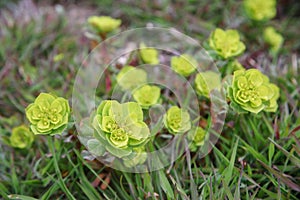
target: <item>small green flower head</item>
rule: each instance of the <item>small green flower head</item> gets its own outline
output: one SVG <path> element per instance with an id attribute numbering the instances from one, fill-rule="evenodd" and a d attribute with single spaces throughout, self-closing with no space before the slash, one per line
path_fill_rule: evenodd
<path id="1" fill-rule="evenodd" d="M 225 31 L 221 29 L 217 28 L 214 32 L 212 32 L 209 38 L 209 44 L 212 49 L 220 56 L 225 59 L 227 59 L 232 57 L 237 56 L 244 52 L 245 48 L 246 48 L 243 42 L 240 41 L 240 37 L 238 31 L 229 29 Z"/>
<path id="2" fill-rule="evenodd" d="M 191 129 L 191 124 L 189 112 L 176 106 L 172 106 L 167 112 L 164 116 L 163 120 L 164 122 L 165 127 L 167 128 L 170 133 L 176 134 L 183 133 Z"/>
<path id="3" fill-rule="evenodd" d="M 116 78 L 117 82 L 122 89 L 123 90 L 132 90 L 147 82 L 147 74 L 143 69 L 139 69 L 131 66 L 124 66 L 118 74 Z"/>
<path id="4" fill-rule="evenodd" d="M 190 130 L 188 134 L 188 140 L 192 143 L 190 143 L 189 147 L 192 152 L 195 152 L 198 148 L 204 144 L 205 134 L 206 136 L 206 131 L 201 127 L 197 127 L 192 129 L 191 128 L 191 132 Z"/>
<path id="5" fill-rule="evenodd" d="M 142 164 L 146 161 L 147 157 L 147 152 L 146 154 L 145 149 L 144 147 L 140 147 L 138 148 L 133 148 L 133 152 L 130 156 L 126 157 L 123 158 L 124 165 L 129 168 L 133 167 L 137 165 Z"/>
<path id="6" fill-rule="evenodd" d="M 200 96 L 204 96 L 208 98 L 210 93 L 213 89 L 220 89 L 221 83 L 221 79 L 219 74 L 215 72 L 211 71 L 207 71 L 205 72 L 201 72 L 196 75 L 195 82 L 196 91 Z"/>
<path id="7" fill-rule="evenodd" d="M 191 56 L 186 54 L 184 54 L 180 56 L 175 56 L 171 58 L 171 66 L 172 70 L 173 70 L 177 73 L 185 77 L 189 76 L 190 75 L 196 70 L 198 64 L 196 60 Z"/>
<path id="8" fill-rule="evenodd" d="M 263 36 L 266 43 L 270 45 L 270 48 L 271 52 L 276 53 L 280 49 L 282 45 L 284 40 L 281 34 L 280 34 L 272 27 L 266 27 L 268 28 L 264 29 Z"/>
<path id="9" fill-rule="evenodd" d="M 133 91 L 133 97 L 135 100 L 142 108 L 147 109 L 151 106 L 157 103 L 160 97 L 160 88 L 156 86 L 145 85 Z"/>
<path id="10" fill-rule="evenodd" d="M 139 52 L 142 59 L 144 63 L 149 64 L 158 64 L 159 62 L 159 60 L 158 55 L 159 55 L 157 50 L 153 48 L 146 47 L 144 43 L 141 43 Z"/>
<path id="11" fill-rule="evenodd" d="M 106 149 L 108 151 L 113 155 L 120 158 L 130 155 L 132 152 L 133 148 L 142 147 L 146 143 L 150 133 L 148 126 L 143 122 L 143 113 L 141 107 L 135 102 L 129 102 L 121 104 L 114 100 L 106 100 L 101 103 L 97 109 L 96 115 L 93 120 L 93 127 L 95 128 L 97 136 Z"/>
<path id="12" fill-rule="evenodd" d="M 107 33 L 112 32 L 112 31 L 117 29 L 121 24 L 121 20 L 119 19 L 115 19 L 108 16 L 92 16 L 88 18 L 88 23 L 99 33 Z"/>
<path id="13" fill-rule="evenodd" d="M 67 100 L 63 98 L 54 96 L 51 94 L 41 93 L 32 104 L 31 104 L 25 109 L 27 118 L 31 124 L 30 128 L 34 134 L 51 134 L 49 135 L 61 134 L 67 126 L 70 110 L 69 104 Z"/>
<path id="14" fill-rule="evenodd" d="M 12 134 L 10 137 L 10 143 L 12 147 L 23 149 L 23 148 L 27 148 L 31 147 L 32 144 L 34 140 L 34 135 L 29 129 L 29 128 L 24 125 L 19 126 L 14 128 L 13 127 Z"/>
<path id="15" fill-rule="evenodd" d="M 278 106 L 277 104 L 277 100 L 279 97 L 279 88 L 275 85 L 269 82 L 269 78 L 256 69 L 250 69 L 248 70 L 241 70 L 235 71 L 233 77 L 232 86 L 228 88 L 228 93 L 233 105 L 233 107 L 239 107 L 246 111 L 248 111 L 256 114 L 263 110 L 269 112 L 275 112 Z"/>
<path id="16" fill-rule="evenodd" d="M 276 16 L 276 0 L 244 0 L 244 5 L 245 11 L 248 17 L 253 20 L 258 21 L 263 21 L 271 19 Z"/>

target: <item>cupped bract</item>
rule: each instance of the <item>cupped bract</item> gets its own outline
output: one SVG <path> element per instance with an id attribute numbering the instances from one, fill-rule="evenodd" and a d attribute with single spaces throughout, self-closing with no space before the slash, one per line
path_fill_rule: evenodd
<path id="1" fill-rule="evenodd" d="M 146 123 L 143 122 L 143 113 L 141 107 L 135 102 L 129 102 L 121 104 L 114 100 L 105 100 L 98 106 L 96 114 L 93 119 L 93 126 L 96 131 L 95 133 L 96 138 L 99 139 L 101 144 L 105 146 L 106 150 L 115 156 L 120 158 L 128 156 L 132 153 L 133 148 L 142 147 L 147 141 L 150 135 L 149 129 Z"/>
<path id="2" fill-rule="evenodd" d="M 171 59 L 171 66 L 172 70 L 173 70 L 177 73 L 181 75 L 186 77 L 190 75 L 196 70 L 197 66 L 197 61 L 191 56 L 187 54 L 182 54 L 184 55 L 177 56 L 173 56 Z"/>
<path id="3" fill-rule="evenodd" d="M 27 148 L 31 147 L 32 144 L 34 140 L 34 134 L 30 131 L 28 127 L 24 125 L 23 125 L 13 128 L 12 133 L 10 137 L 10 145 L 13 147 L 23 149 L 23 148 Z"/>
<path id="4" fill-rule="evenodd" d="M 35 99 L 34 103 L 30 104 L 25 110 L 27 119 L 31 122 L 30 128 L 34 134 L 48 134 L 52 135 L 57 134 L 61 134 L 67 126 L 68 121 L 70 112 L 70 108 L 67 100 L 61 97 L 57 97 L 51 94 L 42 93 Z"/>
<path id="5" fill-rule="evenodd" d="M 211 91 L 214 89 L 220 89 L 221 83 L 221 78 L 219 74 L 213 71 L 208 71 L 204 72 L 201 72 L 196 75 L 195 82 L 195 86 L 197 94 L 201 96 L 205 96 L 205 97 L 209 98 L 210 91 Z"/>
<path id="6" fill-rule="evenodd" d="M 248 17 L 253 20 L 258 21 L 263 21 L 271 19 L 275 17 L 276 13 L 276 0 L 244 0 L 244 5 L 245 11 Z"/>
<path id="7" fill-rule="evenodd" d="M 192 152 L 195 152 L 199 147 L 203 145 L 205 140 L 206 132 L 202 127 L 193 127 L 189 132 L 187 136 L 188 140 L 190 141 L 189 148 Z"/>
<path id="8" fill-rule="evenodd" d="M 118 84 L 122 89 L 123 90 L 132 90 L 146 83 L 147 81 L 147 74 L 143 69 L 139 69 L 132 66 L 124 66 L 118 74 L 116 78 Z"/>
<path id="9" fill-rule="evenodd" d="M 177 106 L 171 106 L 173 107 L 169 108 L 165 115 L 163 119 L 165 127 L 167 128 L 170 133 L 176 134 L 183 133 L 191 129 L 191 123 L 190 116 L 187 110 L 181 109 Z"/>
<path id="10" fill-rule="evenodd" d="M 97 32 L 102 33 L 108 33 L 118 28 L 121 24 L 121 20 L 119 19 L 115 19 L 108 16 L 92 16 L 88 18 L 88 22 Z"/>
<path id="11" fill-rule="evenodd" d="M 160 97 L 160 88 L 156 86 L 146 85 L 144 85 L 139 88 L 133 91 L 133 97 L 138 104 L 143 108 L 147 109 L 151 106 L 157 103 Z"/>
<path id="12" fill-rule="evenodd" d="M 229 29 L 225 31 L 219 28 L 218 28 L 213 32 L 212 32 L 209 38 L 209 44 L 212 49 L 220 56 L 225 59 L 240 55 L 242 53 L 243 53 L 246 48 L 243 42 L 240 41 L 240 37 L 238 31 L 236 30 Z"/>
<path id="13" fill-rule="evenodd" d="M 279 97 L 279 88 L 275 85 L 269 82 L 269 78 L 256 69 L 250 69 L 248 70 L 239 70 L 234 72 L 232 83 L 231 87 L 228 87 L 228 93 L 234 107 L 239 107 L 246 111 L 254 113 L 258 113 L 263 110 L 269 112 L 275 112 L 278 106 L 277 104 L 277 100 Z"/>
<path id="14" fill-rule="evenodd" d="M 158 64 L 159 62 L 159 57 L 158 57 L 159 55 L 157 50 L 156 49 L 145 46 L 145 44 L 143 43 L 141 43 L 139 51 L 141 57 L 144 63 L 149 64 Z"/>

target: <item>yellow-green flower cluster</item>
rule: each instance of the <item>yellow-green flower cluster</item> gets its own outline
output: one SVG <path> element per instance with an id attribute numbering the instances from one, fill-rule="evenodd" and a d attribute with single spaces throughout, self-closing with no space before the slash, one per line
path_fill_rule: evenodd
<path id="1" fill-rule="evenodd" d="M 116 78 L 118 84 L 122 89 L 123 90 L 132 90 L 146 83 L 147 81 L 147 74 L 144 70 L 136 68 L 132 66 L 124 66 L 118 74 Z"/>
<path id="2" fill-rule="evenodd" d="M 208 99 L 210 92 L 214 89 L 219 89 L 221 85 L 221 78 L 219 74 L 213 71 L 208 71 L 204 72 L 201 72 L 196 75 L 195 81 L 195 85 L 196 91 L 198 95 L 207 97 Z"/>
<path id="3" fill-rule="evenodd" d="M 133 97 L 138 104 L 143 108 L 147 109 L 151 106 L 157 103 L 160 97 L 160 88 L 156 86 L 146 85 L 144 85 L 139 88 L 133 91 Z"/>
<path id="4" fill-rule="evenodd" d="M 245 48 L 246 48 L 243 42 L 240 41 L 240 37 L 238 31 L 229 29 L 225 31 L 221 29 L 217 28 L 214 32 L 212 32 L 209 38 L 209 44 L 212 49 L 220 56 L 224 59 L 227 59 L 238 55 L 244 52 Z"/>
<path id="5" fill-rule="evenodd" d="M 186 77 L 190 75 L 196 70 L 197 66 L 198 65 L 196 60 L 191 56 L 187 54 L 182 54 L 184 55 L 176 56 L 172 57 L 171 60 L 171 66 L 172 70 L 173 70 L 177 73 L 181 75 Z"/>
<path id="6" fill-rule="evenodd" d="M 42 93 L 35 99 L 34 103 L 30 104 L 25 110 L 26 111 L 26 115 L 31 124 L 30 128 L 34 134 L 48 134 L 52 135 L 57 134 L 61 134 L 66 127 L 68 122 L 70 111 L 69 103 L 66 99 L 59 97 L 54 96 L 53 94 Z"/>
<path id="7" fill-rule="evenodd" d="M 191 124 L 189 112 L 176 106 L 172 106 L 172 107 L 168 109 L 167 113 L 165 114 L 163 119 L 165 127 L 167 128 L 170 133 L 176 134 L 183 133 L 191 129 Z"/>
<path id="8" fill-rule="evenodd" d="M 99 33 L 108 33 L 118 28 L 121 24 L 121 20 L 119 19 L 115 19 L 108 16 L 92 16 L 88 18 L 88 23 Z"/>
<path id="9" fill-rule="evenodd" d="M 246 13 L 249 18 L 254 20 L 257 21 L 262 21 L 272 19 L 276 14 L 276 0 L 244 0 L 244 6 Z"/>
<path id="10" fill-rule="evenodd" d="M 13 147 L 23 149 L 23 148 L 27 148 L 31 147 L 32 144 L 34 140 L 34 134 L 24 125 L 23 125 L 13 128 L 12 133 L 10 137 L 10 145 Z"/>
<path id="11" fill-rule="evenodd" d="M 144 63 L 149 64 L 157 64 L 159 63 L 159 59 L 158 57 L 159 55 L 157 50 L 153 48 L 148 47 L 147 48 L 143 42 L 140 46 L 139 52 L 142 59 Z"/>
<path id="12" fill-rule="evenodd" d="M 206 136 L 206 131 L 201 127 L 196 127 L 190 130 L 187 136 L 187 137 L 190 142 L 189 147 L 189 149 L 193 152 L 197 151 L 198 148 L 204 144 L 205 134 Z"/>
<path id="13" fill-rule="evenodd" d="M 135 148 L 142 147 L 146 143 L 150 133 L 148 126 L 143 122 L 143 113 L 141 107 L 135 102 L 129 102 L 121 104 L 114 100 L 106 100 L 101 103 L 97 109 L 96 115 L 93 119 L 93 126 L 96 130 L 95 137 L 100 140 L 100 143 L 105 146 L 106 150 L 115 156 L 120 158 L 128 156 L 132 153 L 134 147 Z"/>
<path id="14" fill-rule="evenodd" d="M 279 88 L 275 85 L 269 82 L 269 78 L 256 69 L 250 69 L 248 70 L 239 70 L 234 72 L 232 84 L 228 89 L 229 96 L 232 102 L 234 108 L 240 108 L 243 110 L 248 111 L 254 113 L 258 113 L 263 110 L 269 112 L 275 112 L 278 106 L 277 104 L 277 100 L 279 96 Z"/>
<path id="15" fill-rule="evenodd" d="M 271 52 L 276 53 L 280 49 L 282 45 L 284 40 L 281 34 L 280 34 L 272 27 L 266 27 L 268 28 L 264 29 L 263 36 L 266 43 L 270 45 L 270 48 Z"/>

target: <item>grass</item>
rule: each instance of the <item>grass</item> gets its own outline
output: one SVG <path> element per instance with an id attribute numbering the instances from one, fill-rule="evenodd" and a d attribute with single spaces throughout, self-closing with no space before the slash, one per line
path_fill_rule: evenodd
<path id="1" fill-rule="evenodd" d="M 247 46 L 247 51 L 239 60 L 248 67 L 254 67 L 247 61 L 252 60 L 255 66 L 259 66 L 281 90 L 278 112 L 274 113 L 266 113 L 259 115 L 227 113 L 226 122 L 219 140 L 209 155 L 200 159 L 197 154 L 187 151 L 177 160 L 172 165 L 158 171 L 140 174 L 132 174 L 114 170 L 91 158 L 78 139 L 76 129 L 72 127 L 61 136 L 50 137 L 46 136 L 36 136 L 33 147 L 27 150 L 20 150 L 10 147 L 6 142 L 13 127 L 27 122 L 24 116 L 24 108 L 41 92 L 52 92 L 71 99 L 73 82 L 82 60 L 88 53 L 89 42 L 83 35 L 85 25 L 69 16 L 68 9 L 61 13 L 55 10 L 53 5 L 49 5 L 47 10 L 41 10 L 42 5 L 30 4 L 34 12 L 26 11 L 16 4 L 3 4 L 0 16 L 0 157 L 0 199 L 7 199 L 147 199 L 295 199 L 300 199 L 300 86 L 299 55 L 300 41 L 298 36 L 300 25 L 299 16 L 296 15 L 299 10 L 299 3 L 289 4 L 272 22 L 285 38 L 284 48 L 278 56 L 272 58 L 263 44 L 261 37 L 256 33 L 263 27 L 250 25 L 239 8 L 242 2 L 214 0 L 205 2 L 189 1 L 191 3 L 164 1 L 148 4 L 143 1 L 136 3 L 128 3 L 104 1 L 100 3 L 90 2 L 78 5 L 75 10 L 80 10 L 86 15 L 94 4 L 97 8 L 93 13 L 100 13 L 122 18 L 124 28 L 142 27 L 149 22 L 162 27 L 172 26 L 194 38 L 203 41 L 215 27 L 230 27 L 239 29 Z M 54 57 L 63 53 L 63 60 L 54 61 Z"/>

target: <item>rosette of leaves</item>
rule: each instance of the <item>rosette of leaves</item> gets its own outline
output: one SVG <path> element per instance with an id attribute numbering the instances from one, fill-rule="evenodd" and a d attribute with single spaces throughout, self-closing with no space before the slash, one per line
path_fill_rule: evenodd
<path id="1" fill-rule="evenodd" d="M 130 168 L 136 166 L 140 164 L 142 164 L 146 161 L 147 157 L 147 153 L 145 152 L 145 148 L 143 147 L 139 147 L 137 148 L 133 148 L 133 153 L 128 156 L 123 158 L 123 162 L 126 167 Z"/>
<path id="2" fill-rule="evenodd" d="M 111 17 L 107 16 L 92 16 L 88 18 L 88 19 L 89 26 L 90 24 L 92 28 L 99 33 L 105 34 L 106 33 L 112 32 L 112 31 L 117 29 L 121 24 L 121 20 L 119 19 L 115 19 Z"/>
<path id="3" fill-rule="evenodd" d="M 268 27 L 266 28 L 265 28 L 263 33 L 263 37 L 266 43 L 270 45 L 270 49 L 272 53 L 274 53 L 278 52 L 282 45 L 284 40 L 281 34 L 280 34 L 272 27 Z"/>
<path id="4" fill-rule="evenodd" d="M 165 126 L 168 130 L 169 132 L 174 134 L 178 134 L 186 132 L 191 129 L 191 123 L 190 116 L 187 110 L 182 109 L 177 106 L 172 106 L 172 107 L 168 109 L 168 110 L 164 116 L 163 121 Z"/>
<path id="5" fill-rule="evenodd" d="M 34 103 L 30 104 L 25 110 L 27 119 L 31 122 L 30 128 L 34 134 L 44 134 L 44 135 L 48 134 L 52 135 L 57 134 L 61 134 L 67 126 L 70 112 L 69 104 L 67 100 L 61 97 L 57 97 L 51 94 L 42 93 L 35 99 Z"/>
<path id="6" fill-rule="evenodd" d="M 147 81 L 147 74 L 143 69 L 139 69 L 132 66 L 124 66 L 120 71 L 117 76 L 116 79 L 118 84 L 122 89 L 123 90 L 132 90 L 141 85 L 145 84 Z"/>
<path id="7" fill-rule="evenodd" d="M 201 72 L 196 75 L 195 82 L 195 86 L 197 94 L 201 96 L 205 96 L 205 97 L 209 98 L 209 93 L 210 95 L 211 90 L 216 89 L 220 89 L 221 83 L 221 79 L 220 74 L 217 73 L 213 71 L 208 71 L 204 72 Z"/>
<path id="8" fill-rule="evenodd" d="M 232 83 L 230 87 L 228 87 L 228 91 L 229 97 L 231 101 L 231 105 L 235 110 L 239 112 L 243 112 L 248 111 L 256 114 L 263 110 L 269 112 L 274 112 L 278 109 L 277 100 L 279 97 L 279 89 L 276 85 L 269 82 L 269 78 L 256 69 L 251 69 L 247 70 L 239 70 L 234 72 Z"/>
<path id="9" fill-rule="evenodd" d="M 265 21 L 273 18 L 276 14 L 276 0 L 262 0 L 264 1 L 258 0 L 244 0 L 244 8 L 247 15 L 250 19 L 257 21 Z"/>
<path id="10" fill-rule="evenodd" d="M 149 64 L 157 64 L 159 63 L 159 59 L 158 57 L 159 55 L 157 50 L 156 49 L 145 46 L 145 44 L 143 43 L 141 43 L 139 51 L 140 56 L 144 63 Z"/>
<path id="11" fill-rule="evenodd" d="M 148 140 L 150 133 L 149 129 L 146 123 L 143 122 L 143 113 L 141 107 L 135 102 L 129 102 L 121 104 L 114 100 L 106 100 L 101 103 L 97 109 L 96 114 L 93 119 L 93 126 L 96 131 L 95 136 L 98 141 L 98 144 L 105 148 L 109 152 L 116 157 L 121 158 L 127 156 L 131 154 L 134 148 L 143 147 Z M 103 153 L 99 147 L 100 152 L 96 152 L 96 155 L 99 155 Z M 95 146 L 95 140 L 91 145 Z"/>
<path id="12" fill-rule="evenodd" d="M 147 109 L 151 106 L 155 104 L 159 101 L 160 95 L 160 88 L 156 86 L 146 85 L 144 85 L 139 88 L 135 90 L 134 89 L 133 96 L 134 99 L 142 108 Z"/>
<path id="13" fill-rule="evenodd" d="M 171 59 L 171 66 L 172 70 L 173 70 L 177 73 L 185 77 L 186 77 L 192 74 L 196 69 L 197 65 L 197 61 L 191 56 L 187 54 L 182 54 L 184 55 L 177 56 L 173 56 Z"/>
<path id="14" fill-rule="evenodd" d="M 240 41 L 240 37 L 238 31 L 236 30 L 229 29 L 225 31 L 219 28 L 216 29 L 216 30 L 212 32 L 209 38 L 209 45 L 218 55 L 224 59 L 226 59 L 234 57 L 239 55 L 244 52 L 246 48 L 243 42 Z"/>
<path id="15" fill-rule="evenodd" d="M 194 152 L 197 151 L 198 148 L 204 144 L 204 143 L 206 132 L 202 127 L 195 127 L 188 133 L 187 137 L 190 142 L 189 147 L 190 151 Z"/>
<path id="16" fill-rule="evenodd" d="M 12 133 L 10 137 L 10 145 L 13 147 L 23 149 L 23 148 L 27 148 L 31 147 L 32 144 L 34 140 L 34 135 L 29 129 L 29 128 L 24 125 L 23 125 L 13 128 Z"/>

